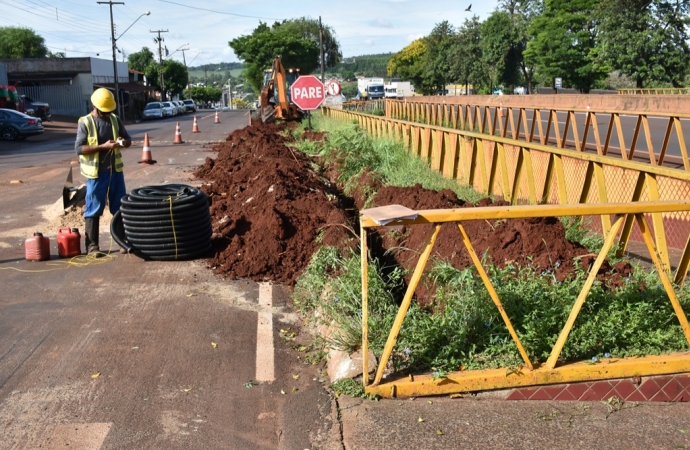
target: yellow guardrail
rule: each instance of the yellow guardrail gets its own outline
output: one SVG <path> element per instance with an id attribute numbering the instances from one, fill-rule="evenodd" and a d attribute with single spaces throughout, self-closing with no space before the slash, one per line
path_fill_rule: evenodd
<path id="1" fill-rule="evenodd" d="M 677 144 L 680 154 L 678 158 L 685 170 L 690 170 L 690 162 L 681 120 L 690 118 L 690 113 L 652 113 L 641 111 L 595 110 L 590 108 L 561 110 L 535 107 L 505 107 L 493 104 L 482 104 L 446 103 L 388 100 L 385 107 L 386 117 L 488 134 L 547 145 L 554 145 L 559 148 L 569 148 L 582 152 L 590 150 L 600 155 L 615 155 L 625 160 L 642 159 L 653 165 L 663 166 L 668 158 L 668 146 Z M 654 147 L 650 118 L 665 121 L 662 141 L 659 147 Z M 632 116 L 636 122 L 634 126 L 624 127 L 620 118 L 625 116 Z M 564 125 L 560 126 L 558 113 L 566 114 Z M 607 118 L 608 125 L 600 127 L 598 120 Z M 637 149 L 643 141 L 646 148 L 642 151 Z M 617 145 L 613 145 L 614 136 Z M 673 165 L 678 163 L 672 162 L 667 165 Z"/>
<path id="2" fill-rule="evenodd" d="M 486 194 L 501 197 L 512 204 L 577 204 L 673 201 L 690 197 L 690 172 L 682 170 L 613 157 L 604 154 L 584 152 L 494 135 L 418 123 L 350 111 L 324 108 L 325 115 L 350 121 L 355 120 L 372 135 L 378 137 L 387 136 L 402 141 L 412 155 L 423 158 L 435 171 Z M 657 252 L 664 270 L 671 272 L 669 247 L 683 249 L 674 277 L 675 282 L 682 283 L 690 265 L 690 243 L 687 233 L 690 214 L 685 210 L 661 212 L 648 211 Z M 644 242 L 644 235 L 633 228 L 634 216 L 628 215 L 622 224 L 618 244 L 619 257 L 626 251 L 631 240 Z M 612 227 L 612 213 L 605 212 L 593 224 L 593 230 L 608 235 Z"/>
<path id="3" fill-rule="evenodd" d="M 624 89 L 618 89 L 618 94 L 621 95 L 677 95 L 690 94 L 690 89 L 686 88 L 628 88 Z"/>
<path id="4" fill-rule="evenodd" d="M 365 210 L 360 217 L 360 242 L 362 266 L 362 347 L 365 391 L 369 394 L 377 394 L 383 397 L 408 397 L 447 394 L 504 388 L 676 373 L 690 371 L 690 359 L 687 354 L 675 354 L 637 358 L 615 358 L 596 365 L 585 363 L 557 364 L 561 352 L 600 269 L 619 232 L 629 219 L 636 222 L 687 340 L 690 345 L 690 326 L 662 262 L 645 215 L 669 212 L 690 211 L 690 200 L 679 201 L 559 205 L 534 205 L 468 208 L 416 211 L 403 217 L 387 216 L 386 207 Z M 534 364 L 522 344 L 463 226 L 464 221 L 566 216 L 603 215 L 615 215 L 615 221 L 605 234 L 604 244 L 596 259 L 546 362 L 539 365 Z M 461 238 L 511 337 L 515 343 L 524 362 L 523 366 L 494 369 L 454 372 L 441 379 L 426 375 L 382 382 L 383 374 L 390 358 L 417 286 L 421 278 L 442 224 L 452 222 L 457 225 Z M 369 383 L 368 366 L 368 255 L 368 229 L 382 226 L 412 226 L 420 224 L 434 224 L 420 256 L 390 331 L 374 377 L 373 383 Z M 380 223 L 381 215 L 386 218 L 386 225 Z"/>

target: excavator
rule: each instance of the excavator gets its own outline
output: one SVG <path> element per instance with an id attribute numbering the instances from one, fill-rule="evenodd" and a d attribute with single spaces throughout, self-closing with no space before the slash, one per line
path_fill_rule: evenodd
<path id="1" fill-rule="evenodd" d="M 300 120 L 302 117 L 302 112 L 291 102 L 290 95 L 290 86 L 296 81 L 300 74 L 298 69 L 290 69 L 286 70 L 282 63 L 281 55 L 274 57 L 272 68 L 266 70 L 264 74 L 264 84 L 260 94 L 261 118 L 262 122 L 269 123 L 278 120 Z"/>

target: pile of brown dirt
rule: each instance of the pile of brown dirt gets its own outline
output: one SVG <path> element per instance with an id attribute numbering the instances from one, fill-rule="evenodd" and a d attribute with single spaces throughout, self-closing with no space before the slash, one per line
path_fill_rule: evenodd
<path id="1" fill-rule="evenodd" d="M 315 160 L 287 146 L 292 140 L 285 131 L 285 125 L 255 124 L 230 135 L 227 141 L 214 147 L 218 154 L 216 160 L 209 158 L 193 175 L 210 183 L 202 187 L 211 199 L 215 254 L 210 261 L 215 272 L 233 278 L 250 278 L 257 281 L 269 280 L 291 285 L 306 267 L 312 255 L 320 244 L 352 248 L 358 241 L 357 213 L 364 203 L 361 193 L 377 190 L 374 200 L 375 206 L 399 204 L 415 210 L 468 207 L 475 205 L 463 203 L 451 190 L 432 191 L 417 185 L 410 187 L 381 187 L 379 179 L 369 174 L 360 177 L 354 199 L 347 199 L 335 188 L 333 168 L 319 168 Z M 585 255 L 582 262 L 585 267 L 593 260 L 586 249 L 565 239 L 565 228 L 557 218 L 507 220 L 490 223 L 486 221 L 468 221 L 463 224 L 479 257 L 487 257 L 497 265 L 532 265 L 538 269 L 553 271 L 557 280 L 564 281 L 575 274 L 574 257 Z M 393 234 L 384 229 L 378 231 L 380 238 L 372 247 L 372 252 L 381 255 L 389 248 L 408 248 L 387 257 L 409 269 L 413 269 L 432 226 L 418 225 Z M 448 261 L 459 270 L 473 265 L 455 224 L 444 224 L 436 242 L 433 257 Z M 603 268 L 600 276 L 616 286 L 620 281 L 620 274 L 628 275 L 629 265 Z M 428 303 L 431 294 L 421 284 L 417 292 L 418 302 Z M 491 200 L 485 198 L 478 206 L 492 205 Z M 325 233 L 319 245 L 316 240 L 320 233 Z M 328 174 L 330 181 L 318 172 Z M 315 134 L 316 139 L 322 139 L 323 135 Z"/>
<path id="2" fill-rule="evenodd" d="M 201 186 L 211 200 L 211 215 L 213 224 L 215 253 L 210 262 L 215 272 L 233 278 L 248 278 L 258 281 L 271 281 L 292 285 L 308 263 L 317 246 L 316 237 L 323 229 L 327 236 L 332 224 L 341 223 L 344 206 L 340 203 L 338 190 L 314 171 L 312 160 L 302 153 L 286 146 L 291 140 L 284 131 L 285 125 L 256 123 L 252 126 L 233 132 L 225 142 L 214 147 L 218 154 L 216 159 L 207 158 L 206 162 L 193 173 L 196 177 L 212 184 Z"/>

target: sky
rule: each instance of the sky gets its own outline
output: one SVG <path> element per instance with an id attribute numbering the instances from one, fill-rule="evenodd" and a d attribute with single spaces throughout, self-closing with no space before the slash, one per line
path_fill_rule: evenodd
<path id="1" fill-rule="evenodd" d="M 469 0 L 339 0 L 332 1 L 295 0 L 217 0 L 213 1 L 157 0 L 125 0 L 112 3 L 118 61 L 146 46 L 158 57 L 158 44 L 154 42 L 158 29 L 171 58 L 190 66 L 227 62 L 240 62 L 227 43 L 237 37 L 251 34 L 261 21 L 270 25 L 275 21 L 302 17 L 319 18 L 334 31 L 344 57 L 393 52 L 398 52 L 414 40 L 429 34 L 435 25 L 445 20 L 457 28 L 474 15 L 483 21 L 497 6 L 497 0 L 484 1 L 474 4 Z M 4 11 L 0 16 L 0 26 L 28 27 L 42 37 L 50 52 L 65 52 L 67 57 L 96 57 L 112 60 L 110 6 L 94 0 L 0 0 Z M 464 11 L 471 4 L 471 11 Z"/>

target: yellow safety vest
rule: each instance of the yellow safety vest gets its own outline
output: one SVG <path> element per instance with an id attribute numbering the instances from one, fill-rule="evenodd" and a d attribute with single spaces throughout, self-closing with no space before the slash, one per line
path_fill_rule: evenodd
<path id="1" fill-rule="evenodd" d="M 91 154 L 79 156 L 81 174 L 87 178 L 98 179 L 99 157 L 99 151 Z M 79 122 L 85 121 L 87 132 L 87 144 L 90 146 L 99 146 L 96 124 L 92 114 L 80 118 Z M 123 172 L 123 164 L 119 148 L 113 149 L 115 159 L 115 172 Z M 111 113 L 110 118 L 113 134 L 113 139 L 117 138 L 119 134 L 119 127 L 117 117 Z"/>

